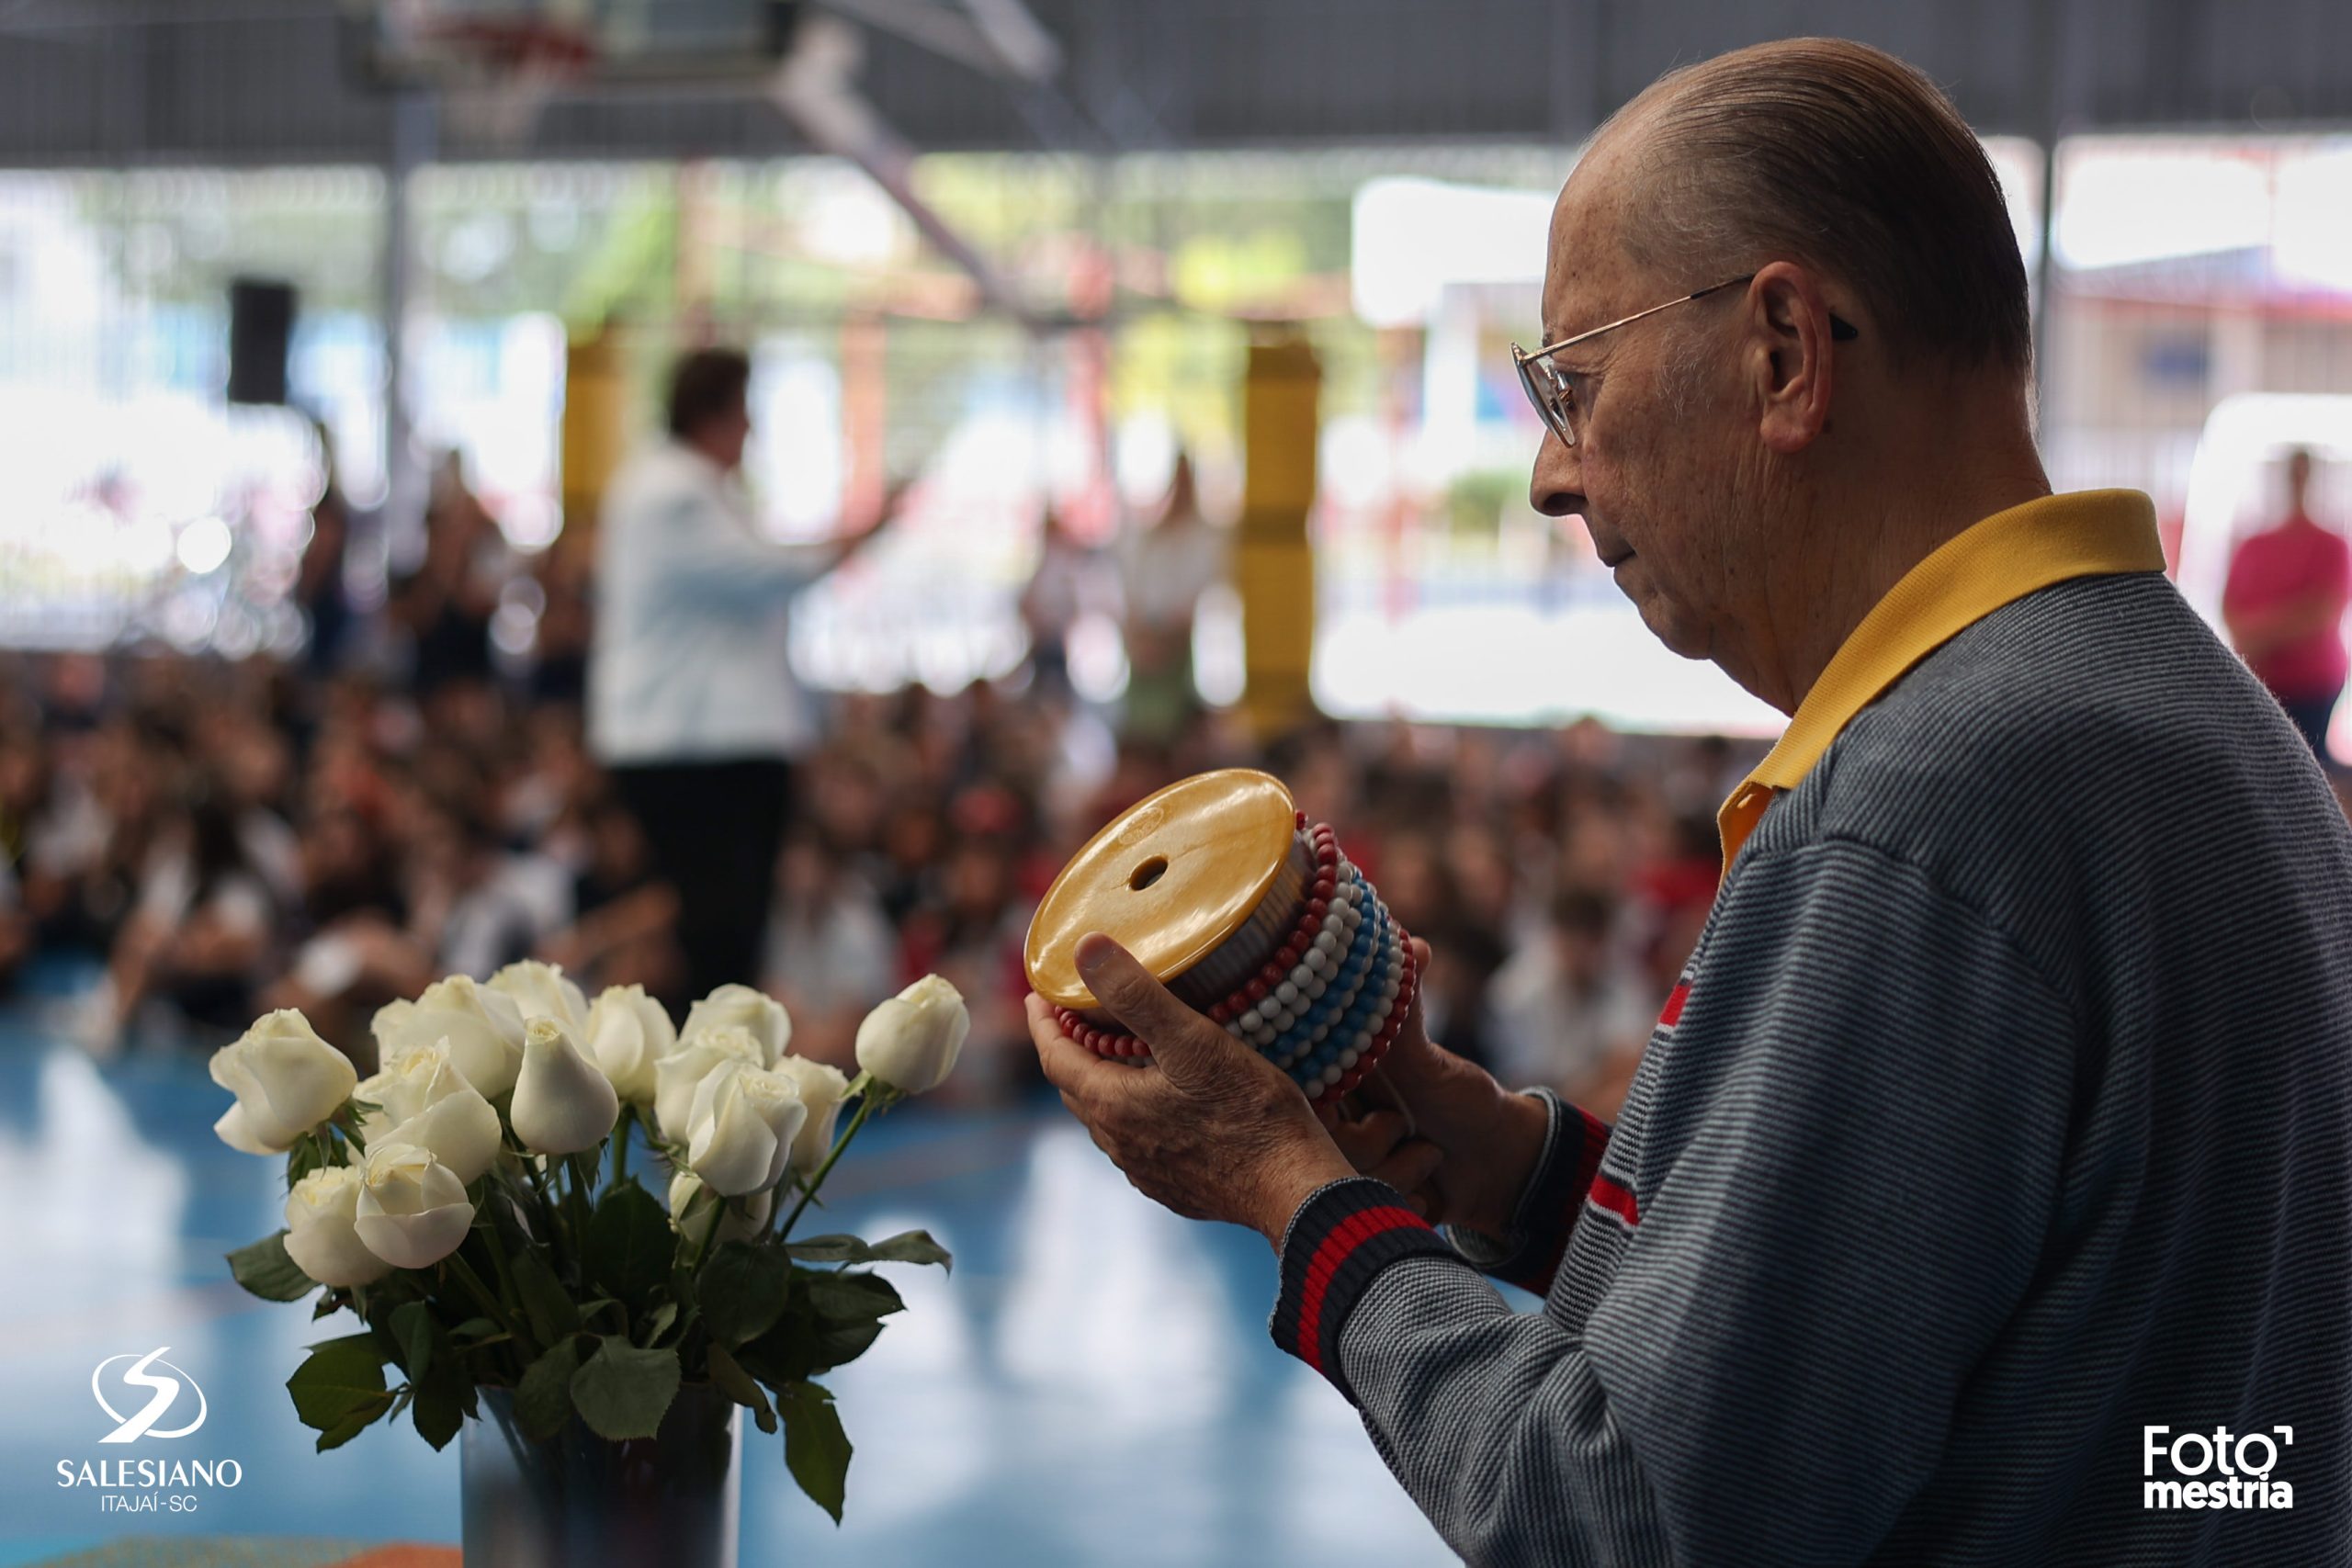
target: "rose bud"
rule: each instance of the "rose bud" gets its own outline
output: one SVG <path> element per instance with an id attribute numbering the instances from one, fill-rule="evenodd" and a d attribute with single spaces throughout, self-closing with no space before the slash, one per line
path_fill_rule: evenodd
<path id="1" fill-rule="evenodd" d="M 613 1084 L 620 1099 L 643 1106 L 653 1105 L 656 1096 L 655 1065 L 677 1045 L 677 1031 L 661 1003 L 647 995 L 641 985 L 607 987 L 595 1000 L 587 1016 L 585 1036 L 587 1052 Z"/>
<path id="2" fill-rule="evenodd" d="M 526 959 L 507 965 L 493 973 L 486 987 L 513 999 L 526 1022 L 537 1019 L 552 1019 L 575 1039 L 584 1034 L 589 1004 L 579 986 L 566 977 L 560 966 Z"/>
<path id="3" fill-rule="evenodd" d="M 789 1077 L 745 1063 L 729 1062 L 706 1077 L 697 1088 L 690 1117 L 692 1130 L 687 1151 L 688 1165 L 713 1191 L 729 1198 L 773 1188 L 783 1177 L 794 1140 L 808 1114 Z"/>
<path id="4" fill-rule="evenodd" d="M 425 1150 L 412 1145 L 387 1143 L 370 1150 L 362 1171 L 362 1184 L 356 1205 L 355 1227 L 361 1242 L 378 1257 L 398 1268 L 426 1269 L 461 1246 L 476 1212 L 458 1177 Z"/>
<path id="5" fill-rule="evenodd" d="M 376 1108 L 361 1116 L 360 1132 L 368 1143 L 388 1141 L 392 1128 L 416 1116 L 434 1101 L 469 1085 L 456 1066 L 447 1041 L 436 1041 L 428 1045 L 409 1045 L 377 1072 L 358 1083 L 352 1098 Z"/>
<path id="6" fill-rule="evenodd" d="M 613 1131 L 618 1111 L 618 1097 L 610 1080 L 581 1054 L 558 1022 L 542 1018 L 528 1024 L 524 1057 L 509 1113 L 517 1136 L 529 1150 L 545 1155 L 566 1155 L 594 1148 Z"/>
<path id="7" fill-rule="evenodd" d="M 787 1055 L 778 1060 L 772 1070 L 790 1079 L 808 1111 L 807 1120 L 794 1141 L 789 1158 L 790 1168 L 804 1175 L 814 1170 L 831 1152 L 841 1105 L 850 1081 L 838 1068 L 803 1057 Z"/>
<path id="8" fill-rule="evenodd" d="M 410 1051 L 447 1040 L 453 1063 L 468 1082 L 487 1099 L 494 1100 L 512 1089 L 523 1057 L 524 1019 L 513 999 L 464 976 L 453 976 L 428 986 L 413 1004 L 402 1009 L 396 1002 L 379 1011 L 374 1028 L 383 1057 L 388 1066 Z"/>
<path id="9" fill-rule="evenodd" d="M 356 1083 L 351 1099 L 376 1108 L 360 1113 L 359 1131 L 368 1144 L 382 1141 L 392 1128 L 423 1108 L 424 1088 L 447 1059 L 446 1045 L 411 1052 L 399 1059 L 399 1066 L 383 1068 Z"/>
<path id="10" fill-rule="evenodd" d="M 962 997 L 953 985 L 934 974 L 926 976 L 873 1010 L 861 1023 L 856 1037 L 856 1059 L 863 1069 L 883 1084 L 906 1094 L 921 1094 L 937 1087 L 950 1074 L 969 1029 L 969 1016 Z"/>
<path id="11" fill-rule="evenodd" d="M 411 1024 L 417 1005 L 409 998 L 395 998 L 378 1009 L 371 1021 L 370 1032 L 377 1043 L 379 1066 L 389 1066 L 403 1050 L 414 1045 L 416 1032 Z"/>
<path id="12" fill-rule="evenodd" d="M 713 1243 L 754 1239 L 764 1228 L 775 1202 L 774 1190 L 762 1190 L 730 1202 L 714 1196 L 710 1201 L 728 1203 L 727 1212 L 719 1221 Z M 702 1179 L 690 1169 L 680 1169 L 671 1180 L 669 1194 L 672 1229 L 683 1231 L 695 1199 L 706 1190 Z"/>
<path id="13" fill-rule="evenodd" d="M 356 1206 L 364 1184 L 361 1169 L 351 1167 L 324 1167 L 307 1173 L 290 1190 L 283 1212 L 288 1230 L 284 1246 L 289 1258 L 305 1275 L 320 1284 L 334 1287 L 369 1284 L 383 1276 L 392 1266 L 368 1249 L 356 1232 Z"/>
<path id="14" fill-rule="evenodd" d="M 690 1115 L 696 1089 L 711 1072 L 730 1060 L 763 1068 L 767 1064 L 759 1040 L 741 1026 L 709 1027 L 691 1037 L 682 1033 L 675 1049 L 656 1063 L 656 1122 L 662 1137 L 672 1143 L 685 1143 L 692 1130 Z"/>
<path id="15" fill-rule="evenodd" d="M 503 1139 L 497 1111 L 449 1066 L 443 1066 L 435 1085 L 447 1080 L 447 1091 L 432 1095 L 423 1111 L 390 1129 L 379 1141 L 408 1144 L 425 1149 L 466 1184 L 481 1177 L 495 1162 Z M 379 1139 L 369 1136 L 370 1146 Z"/>
<path id="16" fill-rule="evenodd" d="M 313 1127 L 332 1117 L 352 1094 L 358 1077 L 349 1060 L 322 1039 L 298 1010 L 280 1010 L 260 1019 L 239 1040 L 216 1051 L 209 1062 L 212 1081 L 236 1095 L 236 1103 L 214 1125 L 222 1141 L 245 1153 L 281 1154 Z"/>
<path id="17" fill-rule="evenodd" d="M 758 1065 L 764 1067 L 773 1066 L 787 1047 L 793 1031 L 788 1012 L 780 1003 L 748 986 L 732 984 L 719 987 L 691 1007 L 686 1022 L 678 1035 L 682 1043 L 693 1041 L 710 1029 L 729 1027 L 745 1029 L 760 1045 L 763 1054 Z"/>

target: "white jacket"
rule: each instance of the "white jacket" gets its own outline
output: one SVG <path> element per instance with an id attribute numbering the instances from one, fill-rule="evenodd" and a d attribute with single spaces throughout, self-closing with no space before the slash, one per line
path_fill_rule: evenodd
<path id="1" fill-rule="evenodd" d="M 790 670 L 787 655 L 790 601 L 812 578 L 807 562 L 794 551 L 759 537 L 741 485 L 698 450 L 666 440 L 631 458 L 616 475 L 604 507 L 598 541 L 598 604 L 589 668 L 588 722 L 591 750 L 605 765 L 796 757 L 815 739 L 808 701 Z"/>

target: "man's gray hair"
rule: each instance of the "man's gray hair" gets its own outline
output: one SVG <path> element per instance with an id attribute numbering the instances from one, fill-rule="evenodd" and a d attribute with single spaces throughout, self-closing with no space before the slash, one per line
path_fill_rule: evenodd
<path id="1" fill-rule="evenodd" d="M 1781 258 L 1813 265 L 1856 289 L 1870 325 L 1898 362 L 1917 357 L 1964 367 L 2030 370 L 2032 348 L 2026 275 L 1999 183 L 1980 142 L 1943 92 L 1913 67 L 1876 48 L 1840 39 L 1799 39 L 1757 45 L 1682 68 L 1660 79 L 1619 114 L 1642 121 L 1637 157 L 1658 200 L 1627 237 L 1636 260 L 1652 268 L 1690 273 L 1694 288 Z"/>

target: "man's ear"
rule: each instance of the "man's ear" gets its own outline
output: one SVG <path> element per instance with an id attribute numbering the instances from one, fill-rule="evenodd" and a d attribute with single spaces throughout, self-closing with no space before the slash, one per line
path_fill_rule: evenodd
<path id="1" fill-rule="evenodd" d="M 1760 408 L 1759 434 L 1771 451 L 1792 455 L 1812 444 L 1827 426 L 1834 380 L 1831 310 L 1814 273 L 1797 264 L 1776 261 L 1758 270 L 1747 287 L 1745 301 L 1753 349 L 1747 359 L 1754 368 Z"/>

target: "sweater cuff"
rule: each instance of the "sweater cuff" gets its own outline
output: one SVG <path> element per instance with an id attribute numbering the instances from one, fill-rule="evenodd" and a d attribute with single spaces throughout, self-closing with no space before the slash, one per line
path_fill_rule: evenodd
<path id="1" fill-rule="evenodd" d="M 1282 1283 L 1270 1330 L 1277 1346 L 1321 1373 L 1353 1404 L 1353 1396 L 1340 1365 L 1338 1348 L 1347 1317 L 1377 1274 L 1390 1263 L 1419 1256 L 1438 1256 L 1458 1260 L 1453 1248 L 1426 1223 L 1403 1203 L 1401 1194 L 1385 1183 L 1366 1177 L 1331 1182 L 1310 1196 L 1293 1217 L 1281 1249 Z"/>
<path id="2" fill-rule="evenodd" d="M 1611 1131 L 1608 1125 L 1546 1089 L 1528 1091 L 1545 1104 L 1550 1122 L 1535 1169 L 1513 1214 L 1510 1235 L 1498 1239 L 1456 1226 L 1448 1230 L 1458 1254 L 1483 1272 L 1539 1295 L 1547 1295 Z"/>

